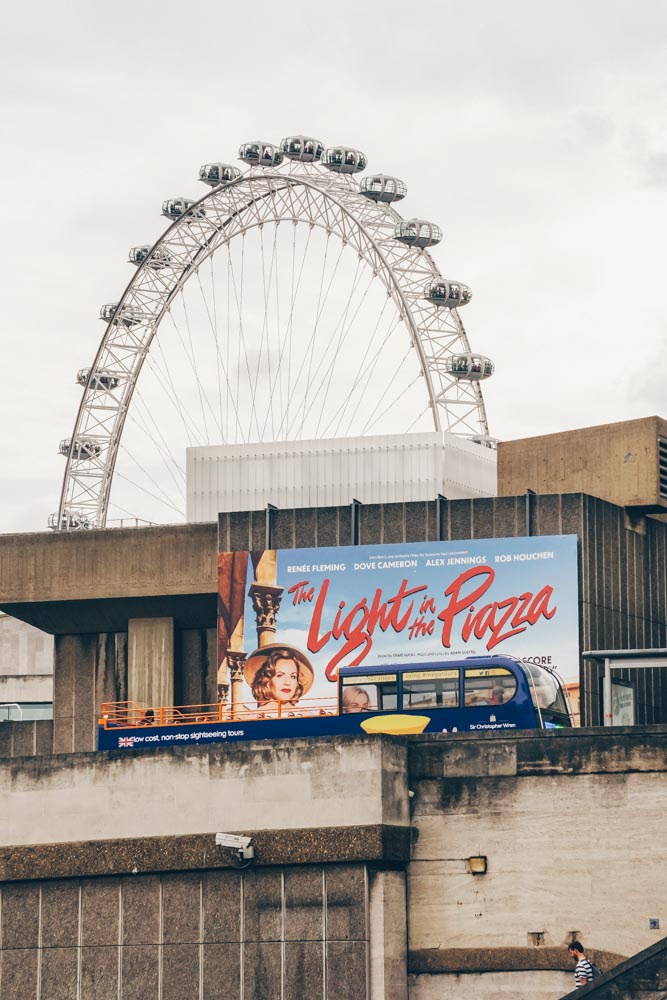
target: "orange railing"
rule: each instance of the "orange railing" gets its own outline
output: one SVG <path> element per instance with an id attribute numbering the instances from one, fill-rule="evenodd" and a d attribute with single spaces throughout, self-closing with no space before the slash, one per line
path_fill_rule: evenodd
<path id="1" fill-rule="evenodd" d="M 233 706 L 221 703 L 183 706 L 142 706 L 132 701 L 104 703 L 101 708 L 101 716 L 98 723 L 106 729 L 115 728 L 179 725 L 196 725 L 236 721 L 253 721 L 267 719 L 307 717 L 338 714 L 337 699 L 333 698 L 302 698 L 296 705 L 277 703 L 275 708 L 271 706 L 261 707 L 254 703 L 237 703 Z"/>

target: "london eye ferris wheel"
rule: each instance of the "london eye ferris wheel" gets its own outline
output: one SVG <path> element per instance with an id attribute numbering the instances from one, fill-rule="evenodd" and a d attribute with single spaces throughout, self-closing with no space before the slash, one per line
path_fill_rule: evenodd
<path id="1" fill-rule="evenodd" d="M 77 373 L 83 392 L 72 434 L 59 444 L 66 461 L 59 510 L 48 519 L 54 530 L 81 530 L 132 517 L 153 522 L 183 520 L 185 505 L 185 448 L 198 445 L 300 440 L 439 429 L 487 443 L 490 439 L 480 382 L 494 373 L 490 359 L 472 352 L 458 311 L 472 296 L 466 284 L 443 277 L 428 250 L 441 241 L 441 231 L 433 222 L 400 216 L 395 206 L 408 193 L 402 180 L 382 174 L 365 174 L 367 157 L 355 148 L 327 147 L 312 137 L 290 136 L 277 145 L 259 141 L 243 143 L 238 153 L 245 170 L 223 162 L 202 165 L 198 178 L 211 189 L 199 201 L 175 196 L 161 206 L 170 225 L 154 244 L 132 246 L 128 261 L 137 268 L 119 300 L 101 307 L 105 330 L 92 364 Z"/>

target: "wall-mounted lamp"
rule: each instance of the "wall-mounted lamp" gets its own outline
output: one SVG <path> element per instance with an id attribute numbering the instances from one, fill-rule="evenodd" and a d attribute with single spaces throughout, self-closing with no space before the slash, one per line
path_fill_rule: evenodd
<path id="1" fill-rule="evenodd" d="M 487 856 L 475 856 L 467 858 L 468 870 L 473 875 L 483 875 L 487 873 Z"/>

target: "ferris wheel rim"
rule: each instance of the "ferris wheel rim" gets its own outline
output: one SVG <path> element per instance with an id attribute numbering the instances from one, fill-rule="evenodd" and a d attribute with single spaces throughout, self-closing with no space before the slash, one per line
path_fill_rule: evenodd
<path id="1" fill-rule="evenodd" d="M 405 220 L 392 206 L 373 201 L 363 196 L 351 177 L 316 172 L 310 163 L 309 170 L 287 173 L 253 167 L 231 182 L 213 188 L 193 204 L 191 211 L 175 220 L 152 245 L 148 254 L 129 281 L 103 334 L 83 390 L 70 443 L 58 512 L 58 525 L 68 528 L 70 514 L 82 507 L 92 513 L 93 527 L 103 527 L 106 522 L 115 467 L 125 422 L 143 365 L 171 303 L 203 263 L 233 239 L 267 223 L 293 222 L 317 227 L 347 243 L 344 226 L 337 227 L 331 223 L 343 218 L 349 222 L 352 233 L 362 234 L 365 253 L 357 246 L 357 253 L 382 281 L 397 305 L 419 359 L 420 369 L 425 378 L 430 409 L 435 429 L 442 430 L 440 417 L 444 392 L 437 393 L 433 383 L 434 372 L 424 347 L 433 341 L 428 330 L 415 319 L 417 298 L 423 301 L 423 278 L 412 282 L 421 292 L 416 298 L 407 294 L 408 274 L 428 272 L 430 280 L 444 280 L 428 250 L 403 246 L 399 248 L 391 230 L 380 239 L 381 226 Z M 113 333 L 120 325 L 117 316 L 123 308 L 140 303 L 143 283 L 163 286 L 162 304 L 145 327 L 144 343 L 136 351 L 137 364 L 130 367 L 129 374 L 103 449 L 104 459 L 94 459 L 98 470 L 96 487 L 81 487 L 85 500 L 70 500 L 70 485 L 76 480 L 74 444 L 79 439 L 85 415 L 91 411 L 95 391 L 92 384 Z M 214 246 L 215 238 L 235 220 L 258 205 L 275 204 L 277 195 L 293 191 L 301 187 L 321 198 L 337 211 L 325 222 L 304 214 L 298 217 L 279 212 L 247 221 L 230 237 L 227 230 Z M 259 192 L 236 211 L 228 214 L 223 224 L 211 226 L 204 211 L 225 196 L 245 188 Z M 209 236 L 198 243 L 191 259 L 184 256 L 182 266 L 175 266 L 168 280 L 150 263 L 157 253 L 166 252 L 168 258 L 185 247 L 197 226 Z M 471 399 L 464 404 L 476 411 L 482 433 L 488 433 L 484 403 L 479 384 L 469 385 Z M 466 351 L 470 350 L 466 332 L 456 309 L 446 309 L 457 330 L 446 335 L 451 339 L 459 338 Z M 413 264 L 404 270 L 402 283 L 395 268 L 398 259 Z M 437 316 L 443 312 L 431 304 L 431 315 Z M 201 218 L 192 218 L 192 210 L 203 210 Z M 368 219 L 375 223 L 375 231 L 370 231 Z"/>

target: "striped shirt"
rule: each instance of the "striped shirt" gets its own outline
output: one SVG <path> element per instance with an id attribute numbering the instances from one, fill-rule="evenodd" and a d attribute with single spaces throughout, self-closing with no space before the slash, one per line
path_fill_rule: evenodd
<path id="1" fill-rule="evenodd" d="M 587 958 L 583 957 L 577 961 L 574 972 L 575 982 L 575 988 L 579 988 L 584 986 L 594 978 L 591 963 Z"/>

